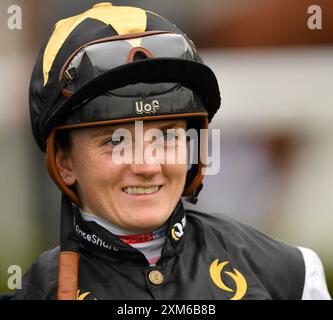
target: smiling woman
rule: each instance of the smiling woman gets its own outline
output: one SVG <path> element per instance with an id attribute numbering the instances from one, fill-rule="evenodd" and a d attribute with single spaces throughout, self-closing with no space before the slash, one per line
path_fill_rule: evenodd
<path id="1" fill-rule="evenodd" d="M 60 246 L 43 253 L 24 276 L 21 289 L 17 291 L 15 299 L 147 299 L 173 300 L 178 299 L 297 299 L 313 297 L 329 298 L 320 261 L 315 253 L 279 242 L 227 217 L 184 209 L 182 196 L 195 205 L 201 191 L 208 143 L 208 125 L 220 106 L 220 95 L 217 80 L 212 70 L 204 64 L 193 43 L 173 24 L 158 15 L 138 8 L 113 6 L 109 3 L 102 3 L 81 14 L 62 20 L 57 23 L 47 44 L 40 52 L 32 75 L 30 89 L 30 113 L 34 137 L 41 150 L 45 152 L 49 174 L 62 192 Z M 200 158 L 192 163 L 188 154 L 192 155 L 187 139 L 189 130 L 196 133 L 197 148 Z M 215 196 L 221 197 L 217 188 Z"/>
<path id="2" fill-rule="evenodd" d="M 66 144 L 65 149 L 59 148 L 56 155 L 56 161 L 59 172 L 65 184 L 69 187 L 74 186 L 81 200 L 83 212 L 93 215 L 97 214 L 104 219 L 116 225 L 129 230 L 144 231 L 154 230 L 166 222 L 181 196 L 185 185 L 187 166 L 185 162 L 178 158 L 174 163 L 166 163 L 163 159 L 171 152 L 170 143 L 173 142 L 173 150 L 184 149 L 182 153 L 186 156 L 186 144 L 182 145 L 172 137 L 172 142 L 168 135 L 164 134 L 162 130 L 181 129 L 186 130 L 186 120 L 172 121 L 151 121 L 143 123 L 143 135 L 146 136 L 153 128 L 160 133 L 154 143 L 161 147 L 162 157 L 149 156 L 147 151 L 152 145 L 151 139 L 145 139 L 140 143 L 137 134 L 141 135 L 135 124 L 129 124 L 118 126 L 97 127 L 73 130 L 71 134 L 71 145 L 70 150 Z M 121 146 L 126 149 L 129 145 L 130 154 L 142 155 L 143 162 L 132 159 L 126 163 L 115 163 L 114 158 L 115 149 Z M 118 143 L 121 139 L 114 140 L 115 133 L 121 129 L 128 133 L 127 138 Z M 133 145 L 137 150 L 133 151 Z"/>

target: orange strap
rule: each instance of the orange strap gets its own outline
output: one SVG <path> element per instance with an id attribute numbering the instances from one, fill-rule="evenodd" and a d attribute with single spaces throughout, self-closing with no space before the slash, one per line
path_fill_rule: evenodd
<path id="1" fill-rule="evenodd" d="M 78 273 L 79 261 L 80 255 L 77 253 L 69 251 L 64 251 L 59 253 L 59 264 L 58 283 L 57 300 L 77 300 L 78 282 Z"/>

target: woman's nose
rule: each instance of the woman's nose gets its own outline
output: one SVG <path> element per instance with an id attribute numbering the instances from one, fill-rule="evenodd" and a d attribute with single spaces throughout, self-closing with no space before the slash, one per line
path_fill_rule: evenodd
<path id="1" fill-rule="evenodd" d="M 162 168 L 159 160 L 154 153 L 151 148 L 151 146 L 149 143 L 145 142 L 142 147 L 138 146 L 136 146 L 140 148 L 139 152 L 135 154 L 133 162 L 130 165 L 132 172 L 138 175 L 152 176 L 157 174 L 161 172 Z"/>
<path id="2" fill-rule="evenodd" d="M 133 163 L 135 164 L 131 164 L 131 169 L 134 174 L 139 175 L 150 177 L 155 175 L 161 172 L 161 165 L 157 163 L 155 164 L 149 164 L 145 163 L 141 164 L 137 164 Z"/>

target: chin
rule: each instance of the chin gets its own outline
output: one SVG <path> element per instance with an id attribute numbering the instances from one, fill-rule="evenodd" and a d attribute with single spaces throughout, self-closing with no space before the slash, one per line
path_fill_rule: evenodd
<path id="1" fill-rule="evenodd" d="M 156 210 L 152 210 L 152 208 L 149 208 L 149 210 L 137 210 L 135 216 L 132 216 L 132 218 L 128 226 L 131 230 L 146 231 L 151 231 L 157 229 L 163 225 L 169 217 L 170 216 L 166 216 L 166 214 L 161 212 L 157 214 Z"/>

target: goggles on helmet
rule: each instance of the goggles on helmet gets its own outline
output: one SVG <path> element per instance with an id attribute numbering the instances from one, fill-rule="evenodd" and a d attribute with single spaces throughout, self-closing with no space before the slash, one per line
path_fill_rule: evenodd
<path id="1" fill-rule="evenodd" d="M 188 42 L 182 35 L 163 32 L 143 33 L 138 37 L 129 36 L 121 37 L 117 36 L 98 40 L 88 44 L 78 49 L 67 61 L 61 71 L 60 80 L 65 80 L 65 86 L 62 93 L 66 96 L 70 96 L 86 84 L 98 76 L 112 69 L 139 59 L 154 58 L 176 58 L 188 60 L 195 60 L 194 51 Z"/>

